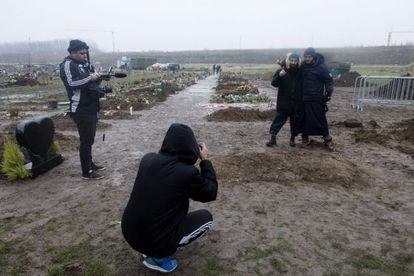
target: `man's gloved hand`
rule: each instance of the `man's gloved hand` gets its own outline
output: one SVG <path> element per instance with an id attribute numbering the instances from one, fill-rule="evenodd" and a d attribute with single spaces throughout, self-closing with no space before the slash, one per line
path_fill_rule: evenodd
<path id="1" fill-rule="evenodd" d="M 331 97 L 329 96 L 325 96 L 324 99 L 325 102 L 329 102 L 331 99 Z"/>

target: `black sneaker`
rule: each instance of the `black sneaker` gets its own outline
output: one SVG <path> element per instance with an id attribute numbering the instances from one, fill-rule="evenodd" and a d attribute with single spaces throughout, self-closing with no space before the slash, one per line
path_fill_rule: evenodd
<path id="1" fill-rule="evenodd" d="M 105 177 L 101 175 L 92 170 L 91 169 L 88 173 L 84 174 L 82 174 L 82 178 L 88 180 L 97 180 L 102 179 Z"/>
<path id="2" fill-rule="evenodd" d="M 92 164 L 91 166 L 92 170 L 97 171 L 102 171 L 106 169 L 104 166 L 97 165 L 93 163 Z"/>

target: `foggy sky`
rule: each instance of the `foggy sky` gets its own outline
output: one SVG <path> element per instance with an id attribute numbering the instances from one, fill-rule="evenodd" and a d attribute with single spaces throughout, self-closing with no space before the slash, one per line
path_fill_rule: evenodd
<path id="1" fill-rule="evenodd" d="M 29 37 L 33 41 L 78 38 L 95 42 L 104 50 L 112 51 L 112 40 L 111 31 L 114 31 L 115 51 L 163 50 L 167 51 L 213 49 L 247 49 L 305 47 L 310 46 L 319 47 L 368 46 L 385 45 L 388 31 L 414 31 L 413 13 L 414 9 L 414 0 L 367 0 L 299 0 L 295 1 L 283 0 L 228 1 L 224 0 L 190 0 L 108 1 L 86 0 L 82 1 L 40 0 L 1 0 L 0 31 L 0 43 L 28 41 Z M 392 40 L 396 44 L 414 42 L 414 33 L 409 34 L 394 34 Z"/>

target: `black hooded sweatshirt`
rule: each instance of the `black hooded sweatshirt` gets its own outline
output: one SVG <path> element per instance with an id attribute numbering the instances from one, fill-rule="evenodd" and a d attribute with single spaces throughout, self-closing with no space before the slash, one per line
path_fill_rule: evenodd
<path id="1" fill-rule="evenodd" d="M 218 188 L 214 169 L 210 160 L 201 160 L 200 165 L 201 173 L 194 165 L 199 157 L 199 147 L 192 131 L 188 126 L 180 124 L 172 124 L 165 136 L 160 153 L 148 153 L 142 159 L 130 198 L 122 218 L 122 232 L 129 245 L 139 252 L 154 257 L 167 257 L 176 251 L 180 238 L 178 234 L 179 226 L 188 213 L 189 203 L 189 198 L 197 201 L 208 202 L 216 199 Z"/>

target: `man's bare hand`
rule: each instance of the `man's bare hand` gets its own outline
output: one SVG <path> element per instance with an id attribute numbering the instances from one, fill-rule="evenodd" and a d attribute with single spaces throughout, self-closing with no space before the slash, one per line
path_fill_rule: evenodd
<path id="1" fill-rule="evenodd" d="M 99 80 L 100 76 L 98 73 L 94 73 L 90 75 L 91 79 L 91 81 L 95 81 Z"/>
<path id="2" fill-rule="evenodd" d="M 280 77 L 282 77 L 286 75 L 288 73 L 283 69 L 282 69 L 279 74 Z"/>
<path id="3" fill-rule="evenodd" d="M 208 150 L 204 142 L 200 142 L 199 144 L 200 150 L 200 158 L 201 160 L 205 160 L 206 159 L 208 154 Z"/>

